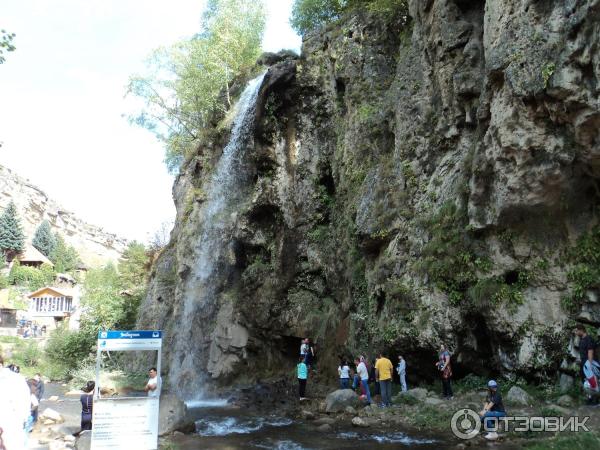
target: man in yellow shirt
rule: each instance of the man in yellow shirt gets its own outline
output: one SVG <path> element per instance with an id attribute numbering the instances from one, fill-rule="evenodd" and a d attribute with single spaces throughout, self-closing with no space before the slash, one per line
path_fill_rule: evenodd
<path id="1" fill-rule="evenodd" d="M 375 365 L 375 369 L 376 379 L 379 383 L 380 387 L 382 402 L 381 407 L 386 407 L 391 406 L 391 387 L 393 370 L 393 366 L 390 360 L 384 356 L 382 351 Z"/>

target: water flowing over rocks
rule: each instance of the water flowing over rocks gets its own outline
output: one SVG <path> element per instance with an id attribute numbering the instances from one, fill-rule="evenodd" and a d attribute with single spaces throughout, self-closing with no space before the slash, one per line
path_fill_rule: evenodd
<path id="1" fill-rule="evenodd" d="M 564 301 L 574 291 L 572 249 L 597 224 L 600 111 L 598 81 L 600 74 L 600 1 L 411 0 L 409 17 L 356 13 L 305 37 L 301 58 L 265 58 L 263 63 L 273 64 L 264 77 L 249 84 L 258 90 L 251 108 L 243 94 L 232 131 L 215 131 L 184 164 L 173 190 L 178 215 L 172 239 L 155 264 L 148 294 L 141 308 L 140 327 L 165 329 L 166 368 L 175 386 L 190 397 L 209 385 L 228 385 L 275 375 L 288 376 L 297 361 L 300 337 L 310 336 L 316 343 L 319 370 L 334 377 L 339 357 L 383 349 L 402 353 L 408 363 L 409 380 L 436 377 L 432 367 L 439 344 L 446 343 L 454 354 L 454 371 L 457 378 L 470 372 L 530 377 L 576 373 L 576 342 L 569 336 L 574 319 L 600 327 L 597 287 L 587 286 L 580 302 L 567 308 Z M 243 117 L 248 125 L 241 134 L 235 127 Z"/>

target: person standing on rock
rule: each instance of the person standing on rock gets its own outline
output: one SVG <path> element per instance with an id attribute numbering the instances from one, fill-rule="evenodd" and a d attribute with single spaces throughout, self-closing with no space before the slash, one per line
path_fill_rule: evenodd
<path id="1" fill-rule="evenodd" d="M 305 338 L 301 340 L 300 352 L 300 356 L 304 358 L 305 358 L 307 352 L 309 347 L 308 344 L 308 338 Z"/>
<path id="2" fill-rule="evenodd" d="M 348 389 L 349 387 L 350 375 L 350 368 L 347 361 L 346 360 L 342 360 L 339 367 L 338 368 L 338 372 L 340 379 L 340 388 L 343 389 Z"/>
<path id="3" fill-rule="evenodd" d="M 297 366 L 297 375 L 299 386 L 299 400 L 301 401 L 306 400 L 306 388 L 308 376 L 308 367 L 305 362 L 305 358 L 302 356 L 300 356 L 298 365 Z"/>
<path id="4" fill-rule="evenodd" d="M 407 391 L 406 378 L 406 362 L 403 358 L 403 356 L 398 356 L 398 364 L 396 369 L 399 376 L 400 383 L 401 387 L 401 389 L 403 392 Z"/>
<path id="5" fill-rule="evenodd" d="M 93 403 L 93 395 L 95 387 L 95 381 L 88 381 L 85 387 L 82 388 L 83 394 L 80 395 L 80 402 L 82 406 L 81 419 L 81 431 L 88 430 L 92 430 Z"/>
<path id="6" fill-rule="evenodd" d="M 376 378 L 378 381 L 380 387 L 382 407 L 387 407 L 391 406 L 391 387 L 393 372 L 393 365 L 389 359 L 385 357 L 383 352 L 380 352 L 380 354 L 375 365 Z"/>
<path id="7" fill-rule="evenodd" d="M 149 370 L 149 379 L 144 389 L 147 393 L 148 397 L 159 397 L 161 388 L 161 381 L 159 376 L 158 378 L 157 369 L 154 367 Z"/>
<path id="8" fill-rule="evenodd" d="M 445 345 L 443 343 L 440 347 L 439 359 L 436 365 L 441 374 L 442 384 L 443 397 L 446 399 L 453 399 L 453 393 L 451 385 L 452 370 L 451 369 L 451 359 L 450 354 Z"/>
<path id="9" fill-rule="evenodd" d="M 309 338 L 307 338 L 306 341 L 307 348 L 306 349 L 305 359 L 304 360 L 306 365 L 309 371 L 313 367 L 314 363 L 313 361 L 314 359 L 314 354 L 315 354 L 313 345 L 311 343 Z"/>
<path id="10" fill-rule="evenodd" d="M 357 366 L 357 374 L 361 384 L 362 388 L 365 393 L 367 399 L 367 403 L 371 405 L 371 396 L 369 386 L 369 372 L 365 363 L 361 358 L 356 358 L 355 362 Z"/>

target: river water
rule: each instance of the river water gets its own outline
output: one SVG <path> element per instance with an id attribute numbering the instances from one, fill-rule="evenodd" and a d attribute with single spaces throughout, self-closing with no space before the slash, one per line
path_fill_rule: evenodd
<path id="1" fill-rule="evenodd" d="M 458 442 L 445 437 L 431 435 L 421 432 L 409 432 L 398 428 L 376 429 L 353 428 L 350 424 L 340 425 L 336 424 L 331 432 L 318 432 L 315 425 L 302 421 L 297 421 L 279 416 L 263 416 L 242 410 L 224 407 L 226 408 L 204 408 L 195 410 L 196 424 L 196 434 L 175 437 L 174 441 L 181 450 L 203 449 L 222 450 L 261 449 L 286 450 L 339 449 L 379 449 L 383 450 L 392 449 L 412 448 L 426 450 L 439 450 L 455 448 Z"/>

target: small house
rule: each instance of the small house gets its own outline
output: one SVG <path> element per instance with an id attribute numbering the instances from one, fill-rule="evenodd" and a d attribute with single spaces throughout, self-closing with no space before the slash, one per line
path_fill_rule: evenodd
<path id="1" fill-rule="evenodd" d="M 0 289 L 0 335 L 16 335 L 17 315 L 18 308 L 10 297 L 10 289 Z"/>
<path id="2" fill-rule="evenodd" d="M 50 328 L 54 328 L 61 323 L 68 321 L 75 311 L 78 303 L 78 295 L 75 289 L 59 287 L 44 287 L 28 295 L 29 301 L 29 316 L 38 322 Z"/>
<path id="3" fill-rule="evenodd" d="M 16 256 L 15 260 L 19 261 L 21 266 L 28 266 L 38 268 L 43 264 L 47 264 L 53 267 L 53 264 L 50 260 L 34 247 L 31 245 L 26 245 L 25 250 Z"/>

